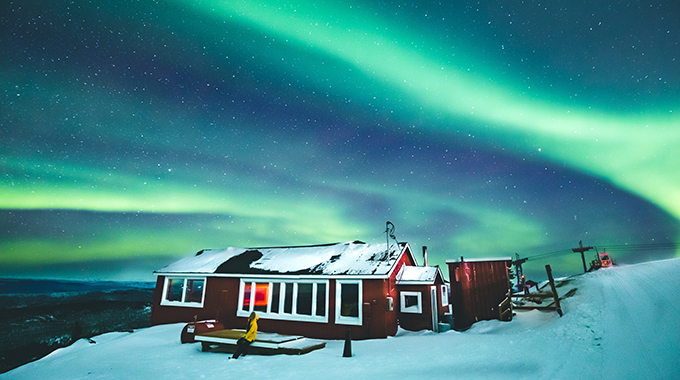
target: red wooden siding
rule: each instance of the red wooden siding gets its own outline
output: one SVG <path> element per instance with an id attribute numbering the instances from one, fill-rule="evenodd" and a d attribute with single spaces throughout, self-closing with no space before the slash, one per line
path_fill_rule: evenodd
<path id="1" fill-rule="evenodd" d="M 399 311 L 399 325 L 406 330 L 417 331 L 427 329 L 432 329 L 432 314 L 430 290 L 430 285 L 399 285 L 399 292 L 407 291 L 408 292 L 416 292 L 421 294 L 421 306 L 422 312 L 418 314 L 412 313 L 405 313 L 401 312 L 401 298 L 399 295 L 395 308 Z"/>
<path id="2" fill-rule="evenodd" d="M 498 319 L 498 304 L 505 299 L 510 286 L 507 265 L 505 259 L 464 262 L 447 262 L 449 269 L 451 296 L 454 312 L 454 329 L 463 330 L 468 328 L 474 323 L 480 320 Z"/>
<path id="3" fill-rule="evenodd" d="M 172 306 L 165 306 L 161 305 L 165 276 L 158 276 L 157 281 L 150 321 L 152 325 L 181 322 L 189 322 L 194 320 L 195 315 L 198 320 L 213 319 L 219 318 L 222 322 L 230 322 L 232 323 L 236 321 L 236 306 L 238 302 L 239 283 L 239 279 L 233 278 L 209 277 L 206 278 L 204 308 Z"/>
<path id="4" fill-rule="evenodd" d="M 389 282 L 393 284 L 394 280 L 377 279 L 373 280 L 367 279 L 363 280 L 363 316 L 363 322 L 361 326 L 335 324 L 335 306 L 336 282 L 332 278 L 329 282 L 329 296 L 328 323 L 293 321 L 261 318 L 259 322 L 259 330 L 264 331 L 275 332 L 283 334 L 302 335 L 312 338 L 333 339 L 343 339 L 348 328 L 351 332 L 353 339 L 383 338 L 395 335 L 397 331 L 396 310 L 389 311 L 386 297 L 390 292 Z M 206 283 L 204 308 L 198 308 L 160 305 L 164 281 L 164 276 L 158 276 L 151 318 L 151 325 L 193 321 L 196 315 L 198 320 L 209 319 L 217 319 L 224 324 L 225 328 L 244 328 L 247 323 L 247 318 L 237 317 L 237 313 L 240 278 L 208 277 Z M 395 290 L 393 297 L 397 296 Z"/>

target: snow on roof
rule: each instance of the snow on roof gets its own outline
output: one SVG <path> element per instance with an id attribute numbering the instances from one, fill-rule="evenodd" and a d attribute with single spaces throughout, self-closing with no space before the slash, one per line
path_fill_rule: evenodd
<path id="1" fill-rule="evenodd" d="M 403 266 L 397 276 L 397 285 L 410 284 L 433 284 L 436 280 L 436 278 L 439 272 L 439 267 L 423 267 L 407 266 Z"/>
<path id="2" fill-rule="evenodd" d="M 497 258 L 461 258 L 457 259 L 453 260 L 447 260 L 446 263 L 460 263 L 462 259 L 463 262 L 480 262 L 501 261 L 510 261 L 514 260 L 510 257 L 495 257 Z"/>
<path id="3" fill-rule="evenodd" d="M 391 245 L 388 253 L 386 249 L 386 244 L 368 244 L 360 242 L 348 242 L 326 245 L 266 248 L 229 248 L 221 250 L 204 250 L 191 257 L 185 258 L 154 272 L 159 274 L 185 273 L 208 274 L 265 274 L 274 275 L 279 274 L 299 275 L 303 274 L 312 275 L 387 275 L 398 259 L 406 244 L 398 249 L 396 245 Z"/>
<path id="4" fill-rule="evenodd" d="M 243 253 L 244 249 L 240 248 L 228 248 L 224 250 L 205 250 L 199 251 L 196 255 L 184 258 L 155 272 L 158 273 L 175 273 L 179 272 L 184 273 L 212 273 L 216 270 L 218 266 L 231 257 L 236 256 Z"/>

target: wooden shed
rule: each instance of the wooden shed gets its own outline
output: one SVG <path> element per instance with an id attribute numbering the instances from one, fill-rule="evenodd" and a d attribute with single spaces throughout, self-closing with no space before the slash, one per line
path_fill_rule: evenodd
<path id="1" fill-rule="evenodd" d="M 353 339 L 380 338 L 396 335 L 398 323 L 398 310 L 394 307 L 397 296 L 397 275 L 404 266 L 415 266 L 415 260 L 408 244 L 368 244 L 355 242 L 307 246 L 256 248 L 230 248 L 218 250 L 205 250 L 156 271 L 157 281 L 151 316 L 151 324 L 189 322 L 198 319 L 217 319 L 227 328 L 243 328 L 251 311 L 255 311 L 260 315 L 259 328 L 263 331 L 325 339 L 343 339 L 348 328 Z"/>
<path id="2" fill-rule="evenodd" d="M 506 298 L 510 289 L 510 283 L 508 273 L 508 268 L 513 260 L 509 257 L 464 260 L 462 256 L 460 260 L 446 261 L 449 269 L 451 296 L 451 303 L 453 307 L 454 329 L 459 330 L 464 330 L 468 328 L 474 323 L 481 320 L 499 319 L 499 306 Z"/>
<path id="3" fill-rule="evenodd" d="M 449 287 L 444 280 L 439 267 L 425 267 L 403 266 L 397 276 L 397 280 L 399 320 L 399 325 L 406 330 L 416 331 L 428 329 L 436 332 L 450 328 L 451 308 L 449 304 Z"/>

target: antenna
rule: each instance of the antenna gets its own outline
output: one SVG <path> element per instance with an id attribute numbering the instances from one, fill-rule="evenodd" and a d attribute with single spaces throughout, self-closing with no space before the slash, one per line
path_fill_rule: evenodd
<path id="1" fill-rule="evenodd" d="M 394 234 L 395 228 L 394 224 L 387 220 L 386 225 L 386 230 L 385 232 L 386 234 L 387 252 L 389 252 L 389 246 L 390 248 L 389 240 L 390 238 L 394 239 L 397 244 L 399 244 Z"/>

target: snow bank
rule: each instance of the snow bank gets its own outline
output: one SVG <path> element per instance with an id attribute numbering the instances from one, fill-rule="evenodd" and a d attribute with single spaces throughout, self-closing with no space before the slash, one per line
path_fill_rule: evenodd
<path id="1" fill-rule="evenodd" d="M 352 342 L 353 358 L 343 358 L 343 341 L 330 341 L 324 349 L 300 356 L 249 356 L 232 361 L 227 354 L 201 352 L 198 344 L 180 344 L 179 339 L 182 324 L 158 326 L 131 333 L 111 333 L 95 337 L 96 345 L 82 340 L 69 347 L 58 350 L 42 359 L 1 375 L 0 379 L 145 379 L 149 378 L 204 379 L 232 378 L 283 379 L 317 378 L 322 379 L 445 379 L 449 378 L 482 379 L 528 378 L 535 379 L 578 379 L 585 378 L 608 379 L 635 378 L 678 379 L 680 374 L 680 259 L 610 268 L 572 278 L 568 286 L 577 288 L 575 295 L 562 300 L 565 316 L 560 318 L 555 312 L 519 311 L 512 322 L 487 321 L 476 323 L 469 331 L 441 333 L 400 331 L 395 338 Z"/>

